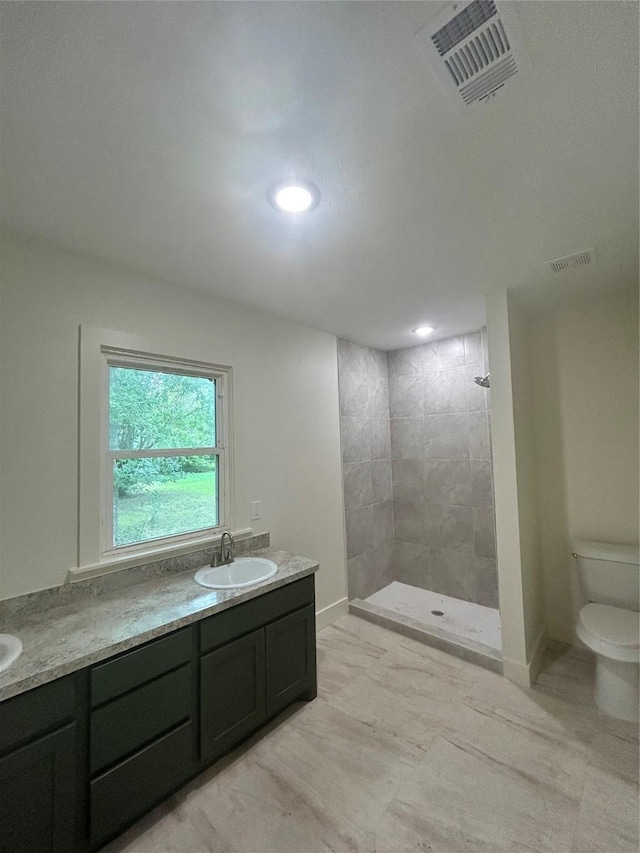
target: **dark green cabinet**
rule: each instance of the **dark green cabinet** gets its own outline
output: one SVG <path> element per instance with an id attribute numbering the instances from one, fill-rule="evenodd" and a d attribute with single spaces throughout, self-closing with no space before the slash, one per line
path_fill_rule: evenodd
<path id="1" fill-rule="evenodd" d="M 196 676 L 197 632 L 193 626 L 155 640 L 90 669 L 89 757 L 89 831 L 91 848 L 96 848 L 111 838 L 142 814 L 170 794 L 198 771 L 197 742 L 197 680 Z"/>
<path id="2" fill-rule="evenodd" d="M 82 770 L 78 747 L 80 726 L 76 725 L 77 709 L 77 684 L 82 681 L 82 673 L 63 678 L 0 703 L 0 853 L 71 853 L 78 848 L 83 803 L 78 783 Z"/>
<path id="3" fill-rule="evenodd" d="M 272 716 L 298 698 L 313 699 L 316 693 L 315 608 L 310 604 L 271 622 L 265 626 L 202 656 L 200 662 L 201 762 L 206 763 L 222 754 L 259 726 L 265 719 Z M 254 625 L 249 608 L 243 613 L 239 607 L 241 617 L 236 624 L 236 631 L 241 626 Z M 301 590 L 288 590 L 285 609 L 298 603 Z M 202 625 L 206 638 L 212 637 L 212 626 Z"/>
<path id="4" fill-rule="evenodd" d="M 232 607 L 200 622 L 200 633 L 201 653 L 204 653 L 247 634 L 305 606 L 314 604 L 314 578 L 310 576 L 284 586 L 241 604 Z"/>
<path id="5" fill-rule="evenodd" d="M 76 848 L 76 727 L 73 723 L 46 735 L 0 758 L 0 852 L 5 853 L 69 853 Z"/>
<path id="6" fill-rule="evenodd" d="M 195 773 L 192 757 L 193 727 L 192 721 L 187 721 L 137 752 L 111 769 L 92 780 L 90 784 L 90 839 L 92 847 L 100 846 L 171 793 Z"/>
<path id="7" fill-rule="evenodd" d="M 313 699 L 316 693 L 314 577 L 306 577 L 78 672 L 0 703 L 0 853 L 86 853 L 102 846 L 295 699 Z"/>
<path id="8" fill-rule="evenodd" d="M 190 661 L 193 656 L 193 628 L 189 627 L 171 633 L 90 668 L 90 696 L 91 706 L 95 707 L 130 691 Z"/>
<path id="9" fill-rule="evenodd" d="M 267 626 L 265 630 L 266 646 L 266 701 L 267 715 L 272 716 L 297 698 L 313 699 L 316 694 L 316 671 L 315 610 L 313 605 L 309 605 Z"/>
<path id="10" fill-rule="evenodd" d="M 188 719 L 193 718 L 193 711 L 191 699 L 192 665 L 186 664 L 178 669 L 164 675 L 92 711 L 90 731 L 90 769 L 92 773 L 99 772 Z"/>
<path id="11" fill-rule="evenodd" d="M 261 629 L 205 655 L 201 659 L 200 693 L 201 699 L 201 762 L 207 763 L 220 755 L 261 724 L 266 719 L 265 690 L 265 645 L 264 630 Z"/>

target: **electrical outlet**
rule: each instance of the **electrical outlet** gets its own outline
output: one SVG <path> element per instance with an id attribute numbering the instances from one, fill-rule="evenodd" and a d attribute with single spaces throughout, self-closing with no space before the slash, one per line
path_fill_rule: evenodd
<path id="1" fill-rule="evenodd" d="M 255 501 L 251 503 L 251 520 L 259 520 L 261 517 L 261 501 Z"/>

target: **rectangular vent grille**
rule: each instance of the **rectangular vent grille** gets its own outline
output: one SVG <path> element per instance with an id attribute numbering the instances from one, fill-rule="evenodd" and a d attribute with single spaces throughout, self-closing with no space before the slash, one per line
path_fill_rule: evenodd
<path id="1" fill-rule="evenodd" d="M 415 37 L 433 69 L 454 102 L 463 109 L 476 102 L 489 100 L 510 78 L 517 77 L 518 82 L 528 66 L 528 59 L 524 50 L 519 22 L 514 4 L 493 0 L 472 0 L 466 3 L 457 1 L 448 5 L 434 21 L 418 30 Z"/>
<path id="2" fill-rule="evenodd" d="M 473 81 L 460 89 L 461 94 L 467 104 L 487 97 L 503 85 L 506 80 L 516 74 L 518 70 L 514 58 L 509 56 L 496 65 L 491 69 L 480 75 Z"/>
<path id="3" fill-rule="evenodd" d="M 559 273 L 573 267 L 584 266 L 595 262 L 595 249 L 593 248 L 577 253 L 561 257 L 543 262 L 552 269 L 554 273 Z"/>
<path id="4" fill-rule="evenodd" d="M 433 42 L 440 55 L 443 56 L 455 46 L 492 17 L 496 15 L 496 10 L 494 0 L 475 0 L 431 36 Z"/>
<path id="5" fill-rule="evenodd" d="M 503 57 L 511 49 L 501 21 L 497 20 L 477 36 L 471 39 L 444 61 L 457 86 L 461 85 Z"/>

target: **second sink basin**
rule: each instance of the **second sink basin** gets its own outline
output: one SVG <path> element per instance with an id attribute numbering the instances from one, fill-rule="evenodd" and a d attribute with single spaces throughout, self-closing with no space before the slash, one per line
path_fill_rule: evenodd
<path id="1" fill-rule="evenodd" d="M 249 586 L 272 577 L 277 571 L 277 565 L 269 559 L 254 557 L 238 557 L 231 564 L 215 567 L 205 567 L 198 570 L 193 578 L 202 586 L 215 589 L 228 589 Z"/>
<path id="2" fill-rule="evenodd" d="M 0 672 L 8 668 L 20 655 L 23 648 L 23 644 L 19 638 L 9 634 L 0 634 Z"/>

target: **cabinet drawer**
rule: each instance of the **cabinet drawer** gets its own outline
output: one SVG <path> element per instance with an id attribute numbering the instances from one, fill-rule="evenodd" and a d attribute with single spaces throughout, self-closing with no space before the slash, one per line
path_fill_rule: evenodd
<path id="1" fill-rule="evenodd" d="M 71 675 L 57 680 L 8 700 L 0 704 L 0 754 L 73 717 L 75 713 L 75 676 Z"/>
<path id="2" fill-rule="evenodd" d="M 113 835 L 177 788 L 195 771 L 192 723 L 186 722 L 91 782 L 90 789 L 90 845 L 95 846 Z"/>
<path id="3" fill-rule="evenodd" d="M 91 705 L 95 706 L 114 698 L 165 673 L 190 660 L 192 644 L 192 628 L 185 628 L 130 651 L 114 659 L 91 668 Z"/>
<path id="4" fill-rule="evenodd" d="M 90 768 L 92 773 L 96 773 L 127 755 L 191 716 L 193 671 L 191 663 L 153 681 L 91 712 L 90 743 Z"/>
<path id="5" fill-rule="evenodd" d="M 314 576 L 308 576 L 243 604 L 238 605 L 202 621 L 200 625 L 201 652 L 205 652 L 250 632 L 303 606 L 314 603 Z"/>

